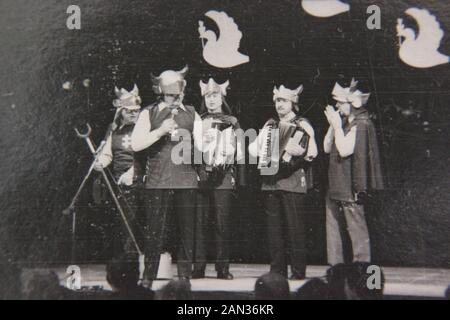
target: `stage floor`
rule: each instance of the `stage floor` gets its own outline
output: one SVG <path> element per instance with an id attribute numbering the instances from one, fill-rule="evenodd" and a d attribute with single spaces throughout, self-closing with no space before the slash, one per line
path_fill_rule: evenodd
<path id="1" fill-rule="evenodd" d="M 403 268 L 383 267 L 383 271 L 385 275 L 385 296 L 436 298 L 444 298 L 446 289 L 450 284 L 450 269 L 412 268 Z M 219 280 L 215 278 L 216 274 L 213 264 L 209 264 L 206 271 L 206 278 L 191 280 L 192 290 L 197 292 L 222 292 L 249 293 L 253 291 L 254 285 L 257 278 L 261 275 L 269 271 L 269 265 L 231 264 L 230 271 L 235 276 L 234 280 Z M 110 291 L 110 287 L 106 281 L 105 265 L 79 265 L 81 270 L 81 285 L 88 287 L 100 286 Z M 328 267 L 324 266 L 308 266 L 307 271 L 307 278 L 323 277 Z M 53 268 L 61 280 L 61 284 L 65 286 L 66 268 Z M 308 280 L 302 280 L 300 281 L 290 281 L 290 288 L 293 293 Z M 153 289 L 157 290 L 169 282 L 165 280 L 158 280 L 153 283 Z M 176 265 L 172 265 L 174 276 L 176 273 Z"/>

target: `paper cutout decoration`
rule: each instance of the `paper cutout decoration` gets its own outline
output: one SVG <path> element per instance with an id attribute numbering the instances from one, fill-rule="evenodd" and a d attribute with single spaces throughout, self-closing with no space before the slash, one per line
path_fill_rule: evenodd
<path id="1" fill-rule="evenodd" d="M 206 30 L 203 21 L 199 21 L 199 32 L 203 47 L 203 56 L 206 62 L 215 67 L 220 68 L 230 68 L 249 62 L 249 57 L 240 53 L 239 49 L 242 33 L 232 18 L 228 16 L 225 12 L 220 12 L 212 10 L 206 13 L 205 15 L 213 20 L 217 24 L 220 33 L 218 37 L 212 30 Z"/>
<path id="2" fill-rule="evenodd" d="M 325 18 L 334 16 L 346 12 L 350 10 L 350 5 L 342 2 L 338 0 L 302 0 L 302 8 L 309 14 L 316 17 Z"/>
<path id="3" fill-rule="evenodd" d="M 410 8 L 404 12 L 414 18 L 417 22 L 419 29 L 417 37 L 413 29 L 405 28 L 403 21 L 401 18 L 397 20 L 397 36 L 399 37 L 400 43 L 399 58 L 405 63 L 413 67 L 420 68 L 427 68 L 450 62 L 449 57 L 439 52 L 438 50 L 440 46 L 444 33 L 434 15 L 432 15 L 427 9 Z"/>

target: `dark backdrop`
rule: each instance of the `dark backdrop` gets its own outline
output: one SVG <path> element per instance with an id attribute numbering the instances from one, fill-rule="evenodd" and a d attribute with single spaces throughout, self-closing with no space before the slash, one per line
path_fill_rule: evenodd
<path id="1" fill-rule="evenodd" d="M 181 69 L 185 64 L 190 64 L 186 102 L 199 106 L 198 80 L 213 76 L 220 80 L 231 79 L 229 102 L 240 110 L 239 117 L 244 127 L 258 128 L 273 112 L 271 92 L 275 83 L 292 87 L 305 84 L 300 106 L 316 128 L 319 145 L 326 129 L 323 108 L 331 99 L 329 94 L 336 80 L 347 81 L 353 76 L 360 80 L 362 91 L 372 91 L 369 107 L 378 129 L 388 189 L 376 198 L 368 214 L 375 261 L 386 265 L 448 267 L 450 259 L 449 240 L 450 175 L 449 164 L 449 64 L 423 70 L 410 68 L 399 60 L 395 27 L 397 18 L 403 17 L 408 27 L 418 27 L 402 13 L 411 6 L 427 7 L 437 17 L 446 33 L 440 51 L 450 54 L 450 16 L 447 1 L 365 1 L 352 1 L 351 12 L 327 19 L 312 18 L 301 9 L 300 1 L 289 0 L 205 1 L 125 1 L 113 0 L 46 1 L 2 0 L 0 4 L 0 88 L 1 126 L 0 245 L 6 257 L 23 262 L 64 262 L 68 256 L 69 240 L 68 225 L 60 213 L 68 204 L 89 164 L 91 158 L 83 142 L 75 137 L 73 128 L 88 121 L 94 127 L 94 140 L 99 141 L 113 115 L 113 85 L 131 88 L 134 82 L 138 84 L 145 105 L 153 101 L 150 76 L 169 68 Z M 224 70 L 211 67 L 203 60 L 201 43 L 197 31 L 199 19 L 203 20 L 209 30 L 218 28 L 203 14 L 212 9 L 225 11 L 234 18 L 243 33 L 240 52 L 250 55 L 250 63 Z M 256 176 L 250 171 L 248 188 L 240 193 L 233 219 L 233 260 L 243 262 L 267 262 L 264 219 L 258 206 Z M 105 246 L 108 215 L 92 208 L 90 192 L 85 191 L 79 204 L 80 224 L 79 261 L 102 261 L 109 255 Z M 311 209 L 308 213 L 309 263 L 325 263 L 323 192 L 327 160 L 320 156 L 316 163 L 317 185 L 310 198 Z M 82 31 L 71 31 L 66 28 L 66 8 L 71 4 L 79 4 L 82 12 Z M 366 27 L 366 8 L 375 2 L 382 10 L 382 30 L 369 31 Z M 74 86 L 65 91 L 62 86 L 67 80 Z M 83 79 L 92 80 L 89 89 L 82 85 Z"/>

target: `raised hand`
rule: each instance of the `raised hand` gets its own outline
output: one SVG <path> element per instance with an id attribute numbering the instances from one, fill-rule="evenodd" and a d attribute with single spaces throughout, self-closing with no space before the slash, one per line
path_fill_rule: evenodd
<path id="1" fill-rule="evenodd" d="M 97 160 L 94 165 L 94 170 L 99 171 L 103 170 L 104 168 L 102 164 L 102 163 Z"/>
<path id="2" fill-rule="evenodd" d="M 342 128 L 342 120 L 340 116 L 338 111 L 335 111 L 333 107 L 329 105 L 325 108 L 325 109 L 324 113 L 329 123 L 333 128 L 333 129 Z"/>
<path id="3" fill-rule="evenodd" d="M 174 119 L 167 119 L 165 120 L 164 120 L 159 129 L 162 135 L 164 135 L 170 133 L 174 130 L 177 129 L 178 125 L 176 123 Z"/>

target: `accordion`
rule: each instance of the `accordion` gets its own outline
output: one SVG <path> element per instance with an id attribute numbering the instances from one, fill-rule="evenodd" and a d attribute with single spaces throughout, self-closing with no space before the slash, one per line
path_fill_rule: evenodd
<path id="1" fill-rule="evenodd" d="M 198 166 L 197 169 L 200 189 L 207 189 L 218 186 L 222 183 L 227 171 L 229 167 L 227 164 L 227 157 L 223 152 L 229 143 L 235 144 L 235 140 L 233 127 L 231 123 L 220 119 L 210 117 L 203 120 L 203 129 L 205 133 L 209 129 L 213 128 L 217 129 L 217 135 L 214 140 L 207 144 L 203 149 L 204 155 L 203 157 L 204 165 Z"/>
<path id="2" fill-rule="evenodd" d="M 212 128 L 217 129 L 218 134 L 216 138 L 207 145 L 204 151 L 206 153 L 204 157 L 207 171 L 212 171 L 213 167 L 224 167 L 227 163 L 227 156 L 223 154 L 227 147 L 231 143 L 235 147 L 234 131 L 231 123 L 222 121 L 219 119 L 208 118 L 203 120 L 203 127 L 205 131 Z"/>
<path id="3" fill-rule="evenodd" d="M 303 156 L 306 154 L 309 142 L 309 137 L 303 129 L 299 127 L 294 123 L 277 122 L 273 120 L 267 124 L 266 129 L 263 134 L 260 156 L 258 166 L 259 169 L 267 168 L 271 166 L 277 167 L 280 162 L 290 162 L 293 156 L 289 154 L 285 150 L 288 143 L 294 143 L 300 145 L 304 150 Z"/>

